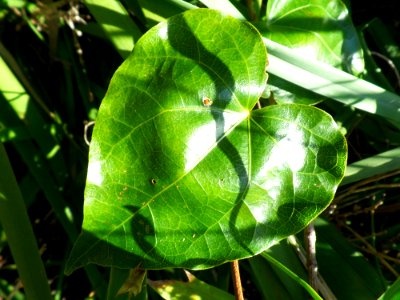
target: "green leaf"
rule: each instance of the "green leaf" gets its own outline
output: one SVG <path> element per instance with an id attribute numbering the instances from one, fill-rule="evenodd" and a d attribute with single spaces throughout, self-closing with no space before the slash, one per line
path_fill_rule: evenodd
<path id="1" fill-rule="evenodd" d="M 262 35 L 276 42 L 287 46 L 301 54 L 308 59 L 315 59 L 352 72 L 359 75 L 364 69 L 363 55 L 356 31 L 351 21 L 347 8 L 341 0 L 292 0 L 286 1 L 276 0 L 268 1 L 267 11 L 266 30 Z"/>
<path id="2" fill-rule="evenodd" d="M 292 103 L 310 105 L 314 105 L 326 99 L 324 97 L 302 87 L 294 84 L 282 78 L 276 76 L 272 74 L 269 74 L 268 83 L 268 87 L 273 94 L 275 102 L 279 104 Z"/>
<path id="3" fill-rule="evenodd" d="M 114 76 L 100 108 L 91 144 L 88 175 L 85 196 L 83 232 L 74 247 L 66 269 L 67 273 L 83 265 L 90 263 L 126 268 L 138 266 L 145 269 L 173 267 L 196 269 L 208 268 L 234 259 L 250 257 L 263 251 L 278 241 L 302 229 L 328 205 L 343 175 L 347 156 L 345 140 L 330 116 L 316 108 L 294 104 L 277 105 L 258 110 L 252 110 L 265 87 L 266 52 L 260 35 L 252 26 L 213 10 L 197 9 L 175 16 L 148 31 L 137 44 L 131 56 L 123 63 Z"/>
<path id="4" fill-rule="evenodd" d="M 257 25 L 265 37 L 292 49 L 306 60 L 317 60 L 359 75 L 364 71 L 363 52 L 355 29 L 352 23 L 345 5 L 339 0 L 296 0 L 282 1 L 273 0 L 268 2 L 267 11 L 267 19 Z M 295 85 L 284 76 L 279 81 L 271 82 L 271 89 L 276 96 L 276 102 L 283 103 L 315 104 L 325 99 L 309 91 L 305 90 L 303 85 Z M 288 68 L 282 71 L 291 72 Z M 300 76 L 297 72 L 296 76 Z"/>

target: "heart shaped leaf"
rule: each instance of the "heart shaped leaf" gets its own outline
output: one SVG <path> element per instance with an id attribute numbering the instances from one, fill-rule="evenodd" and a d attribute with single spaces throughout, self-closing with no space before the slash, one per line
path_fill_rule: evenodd
<path id="1" fill-rule="evenodd" d="M 302 229 L 328 205 L 343 175 L 346 161 L 346 143 L 331 117 L 319 109 L 301 105 L 287 104 L 252 110 L 265 87 L 266 51 L 259 33 L 252 26 L 213 10 L 199 9 L 175 16 L 148 31 L 136 45 L 132 54 L 116 72 L 101 106 L 91 142 L 89 166 L 85 197 L 83 231 L 72 251 L 66 273 L 88 263 L 127 268 L 138 266 L 145 268 L 183 267 L 193 269 L 207 268 L 228 261 L 252 256 L 266 249 L 281 239 Z"/>

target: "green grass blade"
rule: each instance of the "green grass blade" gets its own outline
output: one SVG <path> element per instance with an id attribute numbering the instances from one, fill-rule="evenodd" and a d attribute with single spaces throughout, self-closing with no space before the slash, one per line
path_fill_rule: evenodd
<path id="1" fill-rule="evenodd" d="M 265 45 L 268 51 L 269 65 L 267 71 L 277 76 L 322 95 L 342 103 L 370 113 L 379 115 L 390 120 L 400 128 L 400 96 L 385 90 L 380 87 L 344 72 L 329 65 L 313 60 L 306 59 L 292 50 L 286 47 L 264 38 Z"/>
<path id="2" fill-rule="evenodd" d="M 59 221 L 62 225 L 70 240 L 73 241 L 77 238 L 78 232 L 72 220 L 67 216 L 70 208 L 64 199 L 62 194 L 54 180 L 53 176 L 50 174 L 48 164 L 35 145 L 30 141 L 15 141 L 14 144 L 15 148 L 21 156 L 32 175 L 36 180 L 43 191 L 46 197 L 53 209 Z"/>
<path id="3" fill-rule="evenodd" d="M 385 293 L 380 296 L 378 300 L 399 300 L 400 298 L 400 278 L 398 278 L 394 283 L 394 284 L 390 286 L 390 287 Z"/>
<path id="4" fill-rule="evenodd" d="M 306 281 L 307 279 L 307 274 L 298 256 L 295 252 L 292 245 L 289 244 L 286 239 L 280 242 L 267 250 L 268 254 L 275 259 L 284 265 L 288 268 L 300 278 Z M 301 286 L 294 281 L 290 279 L 285 271 L 282 270 L 273 265 L 272 264 L 272 268 L 282 283 L 285 287 L 286 291 L 291 295 L 291 299 L 308 299 L 307 294 Z"/>
<path id="5" fill-rule="evenodd" d="M 0 89 L 3 93 L 8 92 L 14 93 L 14 95 L 10 94 L 10 96 L 19 97 L 27 97 L 26 92 L 30 95 L 37 105 L 49 118 L 53 120 L 57 123 L 61 123 L 60 122 L 59 116 L 50 110 L 42 99 L 32 86 L 27 76 L 26 76 L 16 60 L 8 50 L 4 46 L 0 41 L 0 69 L 2 73 L 2 79 L 0 82 Z M 18 79 L 18 83 L 15 83 L 14 77 Z M 24 113 L 23 109 L 20 113 Z M 8 98 L 5 94 L 5 98 L 8 99 Z"/>
<path id="6" fill-rule="evenodd" d="M 132 50 L 136 41 L 141 37 L 142 33 L 122 4 L 116 0 L 111 1 L 105 0 L 85 0 L 84 3 L 93 15 L 96 20 L 100 25 L 112 43 L 123 58 L 126 58 Z"/>
<path id="7" fill-rule="evenodd" d="M 316 253 L 317 257 L 319 271 L 335 296 L 339 299 L 352 299 L 350 295 L 357 295 L 356 299 L 375 300 L 380 295 L 385 288 L 382 284 L 380 276 L 376 269 L 365 259 L 361 253 L 356 250 L 335 226 L 331 224 L 327 221 L 318 217 L 315 221 L 315 227 L 317 235 Z"/>
<path id="8" fill-rule="evenodd" d="M 149 17 L 149 11 L 154 18 L 154 20 L 162 21 L 169 17 L 183 12 L 190 9 L 194 9 L 198 7 L 187 2 L 182 0 L 138 0 L 139 3 L 143 9 L 145 14 L 148 19 Z"/>
<path id="9" fill-rule="evenodd" d="M 18 267 L 18 271 L 24 285 L 25 292 L 28 299 L 37 300 L 51 299 L 50 289 L 47 281 L 45 269 L 39 255 L 39 252 L 31 225 L 25 207 L 23 200 L 6 153 L 3 144 L 0 144 L 0 221 L 6 233 L 9 246 L 15 261 Z"/>
<path id="10" fill-rule="evenodd" d="M 259 256 L 255 256 L 248 260 L 251 268 L 252 280 L 257 288 L 259 292 L 263 297 L 263 299 L 290 299 L 290 296 L 285 286 L 272 268 L 267 261 L 263 258 Z"/>
<path id="11" fill-rule="evenodd" d="M 50 126 L 42 117 L 36 105 L 32 103 L 30 94 L 28 94 L 22 85 L 8 67 L 4 60 L 0 56 L 0 66 L 2 70 L 4 80 L 0 81 L 0 106 L 2 106 L 0 113 L 0 118 L 3 125 L 6 129 L 11 124 L 25 125 L 26 129 L 39 145 L 40 149 L 29 140 L 21 141 L 15 140 L 14 144 L 41 188 L 42 188 L 65 230 L 73 241 L 77 236 L 77 231 L 72 222 L 67 218 L 64 210 L 67 206 L 58 188 L 62 185 L 67 173 L 65 163 L 60 155 L 60 146 L 52 136 Z"/>
<path id="12" fill-rule="evenodd" d="M 223 12 L 228 15 L 230 15 L 236 18 L 241 20 L 245 20 L 245 18 L 241 12 L 228 0 L 200 0 L 200 2 L 201 2 L 209 8 L 218 10 Z"/>
<path id="13" fill-rule="evenodd" d="M 7 50 L 0 45 L 0 69 L 2 72 L 2 79 L 0 82 L 0 104 L 3 108 L 0 112 L 0 117 L 3 127 L 9 129 L 17 126 L 21 129 L 25 127 L 24 137 L 28 133 L 38 144 L 42 153 L 48 158 L 53 174 L 59 185 L 63 185 L 65 181 L 67 171 L 65 163 L 61 155 L 61 146 L 57 137 L 60 133 L 61 128 L 55 122 L 56 120 L 49 115 L 55 116 L 41 103 L 44 103 L 29 84 L 25 84 L 27 80 L 14 59 Z M 21 136 L 17 136 L 13 139 L 21 139 Z M 18 133 L 14 132 L 15 136 Z"/>
<path id="14" fill-rule="evenodd" d="M 277 267 L 283 271 L 290 277 L 305 289 L 314 300 L 322 300 L 322 299 L 314 289 L 305 281 L 293 272 L 283 264 L 279 262 L 279 261 L 275 259 L 266 252 L 264 251 L 261 255 L 266 259 L 273 265 Z"/>
<path id="15" fill-rule="evenodd" d="M 341 185 L 345 185 L 348 184 L 378 175 L 393 171 L 400 168 L 400 147 L 379 154 L 359 161 L 353 163 L 348 166 L 347 167 L 344 179 L 342 180 Z"/>
<path id="16" fill-rule="evenodd" d="M 124 0 L 120 1 L 123 2 L 125 7 L 131 12 L 132 12 L 135 17 L 139 20 L 142 25 L 145 25 L 147 22 L 146 18 L 140 5 L 138 1 L 135 1 Z"/>
<path id="17" fill-rule="evenodd" d="M 0 43 L 0 68 L 2 76 L 0 82 L 0 140 L 12 141 L 14 146 L 29 170 L 30 176 L 36 183 L 22 181 L 21 189 L 27 184 L 31 186 L 23 192 L 29 193 L 28 204 L 34 200 L 33 198 L 38 189 L 42 190 L 71 241 L 77 239 L 78 233 L 73 221 L 70 217 L 70 206 L 66 201 L 61 190 L 64 186 L 67 172 L 65 162 L 58 139 L 64 132 L 59 132 L 61 122 L 58 116 L 49 110 L 26 78 L 13 57 Z M 100 299 L 104 299 L 105 291 L 103 279 L 95 266 L 87 266 L 85 270 L 93 287 L 97 287 L 97 293 Z"/>

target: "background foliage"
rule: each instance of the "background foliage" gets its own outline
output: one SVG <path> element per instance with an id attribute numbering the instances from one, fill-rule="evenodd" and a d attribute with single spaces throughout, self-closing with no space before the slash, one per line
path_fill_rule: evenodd
<path id="1" fill-rule="evenodd" d="M 346 90 L 346 83 L 335 84 L 342 75 L 307 58 L 305 63 L 271 43 L 269 48 L 271 73 L 270 84 L 276 102 L 290 102 L 313 103 L 332 114 L 346 136 L 349 146 L 349 165 L 346 176 L 333 204 L 315 224 L 317 235 L 317 256 L 320 272 L 328 287 L 338 299 L 376 299 L 392 284 L 384 299 L 394 299 L 398 288 L 400 228 L 396 216 L 398 205 L 400 138 L 398 122 L 399 102 L 395 96 L 400 90 L 400 67 L 398 3 L 383 0 L 368 6 L 362 1 L 336 1 L 351 12 L 338 23 L 324 23 L 324 29 L 317 19 L 324 10 L 297 12 L 294 19 L 280 17 L 271 6 L 272 1 L 145 1 L 44 1 L 2 0 L 0 4 L 0 92 L 0 141 L 4 143 L 25 202 L 55 299 L 105 298 L 109 272 L 103 268 L 90 266 L 75 272 L 69 277 L 64 276 L 64 267 L 72 242 L 76 240 L 82 221 L 83 191 L 86 176 L 88 148 L 84 141 L 84 125 L 96 118 L 98 108 L 113 73 L 130 51 L 140 36 L 154 25 L 168 17 L 197 6 L 220 8 L 235 15 L 239 12 L 259 28 L 266 38 L 301 50 L 301 45 L 289 38 L 288 28 L 303 31 L 301 39 L 313 42 L 329 41 L 325 45 L 347 54 L 341 65 L 336 56 L 326 60 L 317 53 L 318 59 L 372 82 L 383 90 L 359 81 Z M 293 281 L 265 256 L 258 256 L 240 263 L 247 298 L 299 299 L 308 297 L 302 287 Z M 25 299 L 8 245 L 8 240 L 2 230 L 1 243 L 0 296 L 16 299 Z M 307 275 L 296 251 L 301 246 L 293 239 L 271 248 L 267 253 L 306 280 Z M 212 270 L 193 272 L 196 277 L 221 291 L 231 291 L 229 267 L 223 265 Z M 183 270 L 171 270 L 149 272 L 149 298 L 157 299 L 159 293 L 169 298 L 156 282 L 161 279 L 187 279 Z M 334 34 L 332 28 L 343 30 L 358 42 L 338 47 L 337 41 L 344 39 Z M 314 84 L 329 76 L 330 87 L 316 91 Z M 171 286 L 180 285 L 186 293 L 188 285 L 193 291 L 193 285 L 170 281 Z M 366 67 L 359 52 L 350 46 L 362 45 Z M 196 291 L 202 291 L 202 284 L 195 280 Z M 294 7 L 305 1 L 291 1 Z M 312 36 L 323 36 L 318 41 L 312 40 Z"/>

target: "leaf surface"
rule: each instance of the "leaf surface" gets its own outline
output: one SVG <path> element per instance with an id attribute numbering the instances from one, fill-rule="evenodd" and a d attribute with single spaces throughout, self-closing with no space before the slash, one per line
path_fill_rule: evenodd
<path id="1" fill-rule="evenodd" d="M 356 31 L 352 23 L 347 9 L 342 0 L 293 0 L 285 1 L 273 0 L 268 2 L 267 13 L 267 27 L 268 31 L 264 32 L 266 37 L 294 49 L 306 57 L 318 60 L 346 70 L 351 70 L 358 74 L 364 69 L 362 50 L 358 39 Z"/>
<path id="2" fill-rule="evenodd" d="M 183 267 L 193 269 L 207 268 L 235 259 L 250 257 L 266 249 L 281 239 L 302 229 L 328 205 L 344 173 L 346 158 L 346 142 L 330 116 L 316 108 L 294 104 L 277 105 L 258 110 L 252 110 L 265 87 L 266 52 L 260 34 L 250 25 L 209 9 L 197 9 L 175 16 L 148 31 L 138 42 L 131 55 L 116 72 L 100 108 L 91 144 L 88 175 L 85 196 L 83 232 L 73 248 L 66 273 L 88 263 L 94 263 L 122 268 L 137 267 L 155 269 L 170 267 Z"/>

